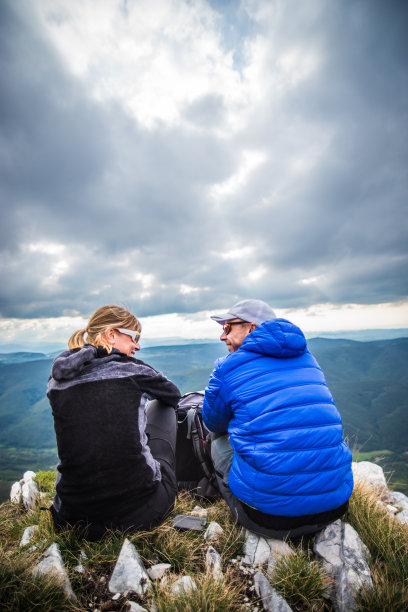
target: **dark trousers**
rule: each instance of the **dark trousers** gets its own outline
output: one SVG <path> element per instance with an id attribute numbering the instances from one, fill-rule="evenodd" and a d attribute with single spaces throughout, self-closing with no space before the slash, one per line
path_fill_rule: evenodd
<path id="1" fill-rule="evenodd" d="M 148 404 L 146 412 L 147 419 L 146 432 L 149 447 L 153 457 L 159 462 L 161 470 L 161 480 L 151 494 L 143 498 L 142 503 L 135 499 L 135 508 L 124 514 L 109 517 L 106 521 L 86 523 L 81 521 L 73 525 L 80 536 L 92 541 L 98 540 L 110 529 L 117 529 L 128 532 L 149 529 L 161 522 L 173 509 L 177 491 L 177 483 L 175 469 L 175 457 L 177 426 L 176 412 L 173 408 L 160 404 L 156 399 Z M 51 511 L 56 529 L 60 529 L 72 524 L 51 506 Z"/>

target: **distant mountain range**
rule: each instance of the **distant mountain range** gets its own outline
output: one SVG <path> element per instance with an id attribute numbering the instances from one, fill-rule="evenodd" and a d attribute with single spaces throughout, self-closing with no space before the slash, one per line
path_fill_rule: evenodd
<path id="1" fill-rule="evenodd" d="M 340 339 L 315 338 L 308 340 L 308 347 L 316 357 L 324 372 L 343 420 L 344 431 L 350 446 L 365 451 L 386 450 L 408 460 L 408 422 L 408 338 L 362 342 Z M 45 465 L 48 469 L 55 450 L 55 436 L 50 408 L 45 393 L 54 353 L 44 354 L 36 352 L 0 353 L 0 478 L 7 489 L 14 469 L 23 469 L 21 458 L 25 455 L 30 462 L 25 469 L 32 467 L 32 462 L 43 453 Z M 146 347 L 138 356 L 174 381 L 183 393 L 205 388 L 212 370 L 214 361 L 226 353 L 224 344 L 211 342 L 200 344 L 182 344 L 174 346 Z"/>

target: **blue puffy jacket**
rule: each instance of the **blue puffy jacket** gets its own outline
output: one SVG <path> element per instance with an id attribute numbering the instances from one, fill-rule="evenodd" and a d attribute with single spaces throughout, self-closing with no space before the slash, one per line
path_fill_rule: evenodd
<path id="1" fill-rule="evenodd" d="M 338 508 L 349 499 L 353 486 L 351 466 L 351 453 L 342 436 L 342 422 L 320 367 L 307 348 L 306 340 L 301 330 L 284 318 L 264 322 L 247 336 L 239 349 L 217 362 L 205 393 L 202 418 L 212 432 L 229 432 L 234 453 L 228 484 L 234 495 L 249 505 L 267 514 L 283 516 L 300 516 L 319 513 Z"/>

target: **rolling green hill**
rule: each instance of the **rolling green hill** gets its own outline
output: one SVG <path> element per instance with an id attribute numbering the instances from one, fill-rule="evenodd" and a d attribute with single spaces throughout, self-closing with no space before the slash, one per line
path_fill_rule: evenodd
<path id="1" fill-rule="evenodd" d="M 391 452 L 380 461 L 385 469 L 394 470 L 403 490 L 408 482 L 408 440 L 408 338 L 366 342 L 359 342 L 348 340 L 315 338 L 308 341 L 308 345 L 322 367 L 342 417 L 345 435 L 351 448 L 367 452 L 382 448 Z M 34 467 L 48 469 L 56 460 L 55 437 L 51 413 L 45 393 L 52 362 L 51 356 L 28 353 L 0 355 L 0 500 L 4 498 L 4 491 L 8 491 L 10 481 L 21 476 L 22 471 Z M 226 354 L 224 345 L 220 343 L 208 343 L 144 348 L 140 357 L 175 382 L 183 393 L 205 388 L 212 370 L 215 359 Z"/>

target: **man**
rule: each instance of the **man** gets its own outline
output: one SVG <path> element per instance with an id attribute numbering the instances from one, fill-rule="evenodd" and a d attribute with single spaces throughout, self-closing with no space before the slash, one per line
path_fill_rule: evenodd
<path id="1" fill-rule="evenodd" d="M 301 330 L 289 321 L 277 318 L 273 310 L 264 301 L 249 299 L 238 302 L 227 313 L 210 317 L 224 327 L 220 339 L 225 342 L 230 354 L 217 361 L 205 393 L 203 408 L 203 419 L 210 431 L 225 435 L 212 435 L 212 455 L 220 491 L 237 519 L 245 527 L 257 533 L 273 538 L 297 537 L 315 532 L 341 516 L 346 511 L 353 486 L 350 451 L 343 439 L 341 419 L 320 367 L 307 348 L 306 340 Z"/>

